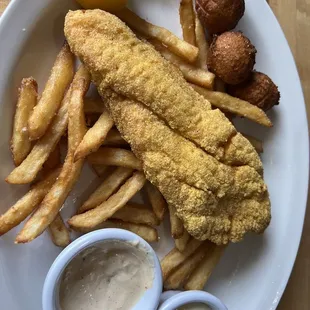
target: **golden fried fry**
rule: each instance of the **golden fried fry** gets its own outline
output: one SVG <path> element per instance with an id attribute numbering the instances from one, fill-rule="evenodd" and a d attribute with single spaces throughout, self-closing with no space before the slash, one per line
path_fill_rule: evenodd
<path id="1" fill-rule="evenodd" d="M 122 137 L 118 130 L 114 128 L 112 128 L 108 133 L 106 138 L 103 144 L 103 145 L 114 146 L 125 146 L 129 144 L 122 138 Z"/>
<path id="2" fill-rule="evenodd" d="M 162 221 L 166 210 L 167 208 L 167 204 L 164 198 L 160 192 L 155 186 L 148 182 L 146 185 L 146 189 L 149 200 L 153 210 L 159 220 Z"/>
<path id="3" fill-rule="evenodd" d="M 196 268 L 191 274 L 183 287 L 187 290 L 203 290 L 203 289 L 211 274 L 214 268 L 220 259 L 225 248 L 225 246 L 214 246 L 212 250 L 210 252 L 206 253 L 206 255 Z"/>
<path id="4" fill-rule="evenodd" d="M 183 39 L 190 44 L 194 46 L 196 46 L 195 27 L 195 14 L 193 6 L 193 1 L 191 0 L 181 0 L 180 3 L 179 12 L 180 18 L 180 22 L 182 29 L 183 35 Z"/>
<path id="5" fill-rule="evenodd" d="M 60 168 L 52 172 L 44 177 L 41 181 L 36 184 L 21 198 L 5 213 L 0 217 L 0 235 L 2 235 L 18 225 L 30 215 L 33 211 L 41 202 L 50 189 L 59 174 Z"/>
<path id="6" fill-rule="evenodd" d="M 165 45 L 170 50 L 174 53 L 186 60 L 190 62 L 195 62 L 197 58 L 198 54 L 198 49 L 194 46 L 180 39 L 166 29 L 162 27 L 156 26 L 144 20 L 128 9 L 124 9 L 116 13 L 118 17 L 128 24 L 128 26 L 137 31 L 148 38 L 156 39 Z"/>
<path id="7" fill-rule="evenodd" d="M 86 233 L 94 230 L 106 228 L 118 228 L 128 230 L 138 235 L 148 242 L 157 242 L 158 240 L 158 233 L 156 229 L 150 226 L 141 224 L 137 224 L 126 222 L 120 221 L 122 220 L 115 220 L 111 219 L 111 220 L 106 221 L 93 228 L 89 228 L 73 227 L 73 229 L 79 232 Z"/>
<path id="8" fill-rule="evenodd" d="M 23 243 L 31 241 L 42 233 L 51 223 L 57 215 L 65 200 L 79 177 L 83 164 L 83 160 L 74 163 L 74 154 L 77 146 L 81 141 L 86 132 L 86 128 L 83 107 L 83 98 L 88 89 L 90 82 L 90 74 L 82 65 L 76 74 L 76 75 L 72 83 L 72 89 L 69 107 L 68 145 L 68 152 L 61 173 L 37 210 L 27 222 L 22 230 L 16 238 L 16 243 Z"/>
<path id="9" fill-rule="evenodd" d="M 188 63 L 182 59 L 178 56 L 172 53 L 168 50 L 162 45 L 154 42 L 155 41 L 150 41 L 154 46 L 161 54 L 162 56 L 178 68 L 179 68 L 183 75 L 186 80 L 192 83 L 211 89 L 213 89 L 215 75 L 209 71 L 198 68 Z"/>
<path id="10" fill-rule="evenodd" d="M 92 114 L 92 113 L 96 114 L 100 114 L 104 112 L 105 110 L 103 102 L 100 97 L 96 98 L 86 97 L 84 101 L 84 110 L 85 114 Z"/>
<path id="11" fill-rule="evenodd" d="M 242 134 L 244 137 L 248 139 L 250 143 L 251 143 L 258 153 L 263 153 L 263 143 L 262 141 L 255 138 L 249 135 L 243 134 Z"/>
<path id="12" fill-rule="evenodd" d="M 30 139 L 34 140 L 39 139 L 46 131 L 60 106 L 66 90 L 71 82 L 74 74 L 74 57 L 67 43 L 65 43 L 57 57 L 48 80 L 45 86 L 45 88 L 38 103 L 35 107 L 32 114 L 29 119 L 28 126 Z"/>
<path id="13" fill-rule="evenodd" d="M 64 222 L 59 212 L 56 217 L 53 221 L 49 226 L 49 231 L 52 240 L 55 245 L 61 247 L 66 247 L 71 242 L 70 237 L 69 231 Z"/>
<path id="14" fill-rule="evenodd" d="M 14 120 L 12 137 L 11 142 L 11 149 L 14 162 L 16 166 L 20 165 L 21 163 L 27 156 L 31 150 L 32 145 L 29 139 L 28 127 L 28 121 L 31 113 L 37 102 L 37 82 L 31 77 L 22 79 L 21 85 L 19 89 L 19 94 Z"/>
<path id="15" fill-rule="evenodd" d="M 88 130 L 79 146 L 78 147 L 75 153 L 74 158 L 75 161 L 85 157 L 94 152 L 97 151 L 106 138 L 107 134 L 114 124 L 112 119 L 107 111 L 104 111 L 101 115 L 97 122 L 95 123 L 93 127 Z"/>
<path id="16" fill-rule="evenodd" d="M 206 35 L 203 27 L 197 15 L 195 17 L 195 29 L 196 43 L 196 47 L 197 45 L 199 51 L 198 55 L 197 64 L 200 68 L 205 69 L 207 69 L 207 60 L 209 48 L 209 45 L 206 39 Z"/>
<path id="17" fill-rule="evenodd" d="M 194 253 L 197 248 L 202 244 L 202 241 L 197 240 L 192 238 L 189 242 L 186 248 L 182 253 L 180 252 L 175 248 L 173 249 L 162 259 L 161 264 L 162 271 L 163 275 L 163 280 L 165 281 L 172 272 L 180 265 L 190 256 Z"/>
<path id="18" fill-rule="evenodd" d="M 178 239 L 182 237 L 184 231 L 184 227 L 182 222 L 178 217 L 176 214 L 176 210 L 174 206 L 168 204 L 169 214 L 170 218 L 171 230 L 171 234 L 174 239 Z"/>
<path id="19" fill-rule="evenodd" d="M 73 216 L 68 222 L 71 227 L 75 229 L 84 228 L 91 228 L 95 227 L 109 218 L 117 211 L 123 207 L 143 186 L 145 182 L 145 176 L 140 172 L 135 172 L 131 178 L 119 189 L 117 193 L 113 194 L 109 199 L 105 201 L 94 209 L 93 209 L 81 214 Z"/>
<path id="20" fill-rule="evenodd" d="M 153 211 L 146 207 L 146 206 L 134 203 L 129 203 L 126 205 L 121 209 L 112 215 L 112 219 L 118 219 L 127 222 L 138 224 L 143 224 L 151 226 L 155 226 L 159 225 L 160 222 Z"/>
<path id="21" fill-rule="evenodd" d="M 79 209 L 77 213 L 82 213 L 86 211 L 94 208 L 98 206 L 103 202 L 107 200 L 114 192 L 116 192 L 119 187 L 132 175 L 133 171 L 132 169 L 123 167 L 118 167 L 114 172 L 105 179 L 102 183 L 90 196 Z"/>
<path id="22" fill-rule="evenodd" d="M 29 154 L 23 162 L 19 166 L 14 169 L 6 179 L 6 182 L 13 184 L 25 184 L 34 181 L 38 173 L 41 169 L 43 165 L 46 161 L 67 129 L 68 123 L 68 109 L 69 103 L 71 96 L 71 87 L 70 87 L 64 99 L 60 108 L 53 121 L 51 125 L 48 129 L 44 136 L 37 141 Z"/>
<path id="23" fill-rule="evenodd" d="M 141 163 L 131 151 L 119 148 L 102 147 L 97 151 L 89 155 L 87 160 L 92 164 L 99 165 L 114 166 L 118 166 L 130 168 L 138 170 L 142 170 L 142 166 Z"/>
<path id="24" fill-rule="evenodd" d="M 206 254 L 205 244 L 202 244 L 190 257 L 186 259 L 184 263 L 169 276 L 164 282 L 164 288 L 168 290 L 169 289 L 181 289 L 183 284 L 197 265 L 203 259 Z"/>
<path id="25" fill-rule="evenodd" d="M 185 249 L 187 244 L 188 244 L 190 237 L 190 236 L 186 230 L 185 229 L 184 227 L 183 232 L 183 233 L 181 237 L 177 239 L 175 239 L 175 247 L 181 252 L 183 252 Z"/>
<path id="26" fill-rule="evenodd" d="M 242 116 L 264 126 L 272 127 L 272 123 L 264 111 L 248 102 L 239 99 L 231 96 L 227 94 L 220 92 L 211 91 L 200 87 L 196 85 L 190 84 L 194 89 L 208 100 L 209 100 L 212 105 L 226 112 L 230 112 L 237 115 Z"/>

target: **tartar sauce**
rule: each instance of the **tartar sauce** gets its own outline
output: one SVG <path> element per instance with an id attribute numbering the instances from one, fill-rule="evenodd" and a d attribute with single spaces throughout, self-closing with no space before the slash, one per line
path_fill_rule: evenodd
<path id="1" fill-rule="evenodd" d="M 192 303 L 185 305 L 178 308 L 177 310 L 211 310 L 211 309 L 208 305 L 201 303 Z"/>
<path id="2" fill-rule="evenodd" d="M 115 310 L 129 310 L 137 303 L 147 289 L 152 286 L 154 275 L 154 263 L 150 254 L 138 244 L 120 241 L 112 240 L 102 242 L 84 250 L 71 261 L 65 269 L 60 283 L 59 300 L 61 310 L 100 310 L 104 309 Z"/>

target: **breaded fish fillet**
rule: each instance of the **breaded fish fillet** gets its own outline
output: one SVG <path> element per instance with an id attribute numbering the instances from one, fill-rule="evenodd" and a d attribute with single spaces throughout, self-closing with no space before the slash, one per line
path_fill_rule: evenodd
<path id="1" fill-rule="evenodd" d="M 237 133 L 234 127 L 221 111 L 211 109 L 210 103 L 194 90 L 190 86 L 175 67 L 167 61 L 150 45 L 138 39 L 132 31 L 117 17 L 109 13 L 98 10 L 68 12 L 65 23 L 65 35 L 73 52 L 79 57 L 91 71 L 98 89 L 102 91 L 107 87 L 120 94 L 143 103 L 147 106 L 156 114 L 166 121 L 169 126 L 222 162 L 234 165 L 250 165 L 259 171 L 263 169 L 258 155 L 247 139 Z"/>
<path id="2" fill-rule="evenodd" d="M 106 91 L 105 95 L 107 107 L 125 140 L 129 142 L 134 153 L 143 163 L 143 168 L 147 178 L 161 191 L 168 203 L 175 207 L 188 232 L 196 238 L 201 240 L 208 239 L 218 244 L 240 241 L 248 230 L 258 233 L 263 232 L 270 222 L 270 203 L 266 186 L 260 174 L 251 167 L 247 166 L 233 167 L 221 163 L 191 142 L 176 133 L 142 104 L 113 93 Z"/>
<path id="3" fill-rule="evenodd" d="M 210 104 L 190 87 L 176 69 L 166 61 L 149 45 L 137 39 L 130 29 L 115 16 L 99 10 L 77 11 L 68 13 L 65 24 L 65 34 L 72 51 L 81 58 L 90 71 L 93 79 L 123 137 L 128 141 L 137 157 L 142 161 L 146 176 L 162 193 L 169 204 L 173 205 L 189 233 L 196 238 L 201 240 L 208 239 L 218 244 L 241 240 L 247 231 L 263 232 L 270 222 L 270 204 L 267 188 L 261 176 L 262 164 L 255 150 L 245 138 L 237 132 L 221 111 L 211 109 Z"/>

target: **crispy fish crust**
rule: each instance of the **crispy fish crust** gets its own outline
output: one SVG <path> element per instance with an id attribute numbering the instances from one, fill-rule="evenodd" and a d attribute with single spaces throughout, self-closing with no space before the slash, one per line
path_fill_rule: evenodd
<path id="1" fill-rule="evenodd" d="M 163 119 L 173 129 L 202 148 L 208 153 L 214 156 L 222 162 L 237 165 L 249 165 L 258 170 L 262 170 L 262 165 L 258 155 L 247 139 L 237 135 L 234 127 L 221 111 L 211 109 L 210 103 L 194 90 L 190 86 L 175 67 L 167 61 L 150 45 L 140 41 L 130 29 L 117 17 L 106 12 L 98 10 L 68 12 L 65 22 L 65 35 L 73 52 L 81 59 L 90 70 L 98 89 L 102 91 L 107 87 L 124 96 L 142 102 Z M 226 146 L 236 144 L 247 150 L 244 152 Z"/>
<path id="2" fill-rule="evenodd" d="M 148 179 L 159 188 L 169 204 L 173 205 L 189 233 L 196 238 L 201 240 L 208 239 L 218 244 L 240 241 L 247 231 L 263 232 L 270 222 L 270 203 L 267 189 L 260 174 L 262 170 L 262 164 L 255 150 L 243 136 L 237 133 L 234 127 L 219 110 L 211 110 L 211 104 L 194 91 L 185 81 L 177 70 L 160 56 L 152 47 L 138 40 L 128 27 L 116 17 L 102 10 L 68 12 L 65 23 L 65 34 L 73 52 L 78 55 L 89 69 L 101 95 L 106 99 L 106 105 L 123 137 L 130 143 L 133 151 L 142 162 L 144 171 Z"/>

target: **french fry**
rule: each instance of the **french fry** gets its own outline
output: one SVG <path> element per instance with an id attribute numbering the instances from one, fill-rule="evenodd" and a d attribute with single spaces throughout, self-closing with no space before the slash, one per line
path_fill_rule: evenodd
<path id="1" fill-rule="evenodd" d="M 186 259 L 184 263 L 169 276 L 164 282 L 164 288 L 168 290 L 173 289 L 181 289 L 184 283 L 191 273 L 199 263 L 204 257 L 206 255 L 206 251 L 205 246 L 203 243 L 190 257 Z"/>
<path id="2" fill-rule="evenodd" d="M 214 74 L 206 70 L 204 70 L 188 63 L 182 59 L 178 56 L 172 53 L 168 50 L 162 45 L 154 42 L 155 41 L 150 41 L 154 46 L 161 54 L 162 56 L 178 68 L 179 68 L 183 75 L 186 80 L 192 83 L 211 89 L 213 89 L 215 76 Z"/>
<path id="3" fill-rule="evenodd" d="M 70 87 L 66 94 L 61 106 L 53 121 L 51 125 L 48 129 L 44 136 L 37 141 L 29 154 L 23 162 L 10 173 L 5 182 L 12 184 L 25 184 L 30 183 L 35 180 L 36 177 L 41 168 L 55 148 L 57 144 L 65 132 L 67 128 L 68 124 L 68 110 L 69 102 L 71 97 L 71 93 L 72 87 Z"/>
<path id="4" fill-rule="evenodd" d="M 253 146 L 258 153 L 263 153 L 263 143 L 262 141 L 255 138 L 249 135 L 243 134 L 242 134 L 243 136 L 249 140 L 249 141 Z"/>
<path id="5" fill-rule="evenodd" d="M 103 145 L 114 146 L 125 146 L 129 144 L 122 138 L 122 137 L 118 130 L 114 128 L 112 128 L 108 133 L 106 138 L 103 144 Z"/>
<path id="6" fill-rule="evenodd" d="M 30 215 L 33 211 L 41 202 L 50 189 L 59 174 L 60 169 L 58 169 L 53 171 L 44 177 L 41 181 L 36 184 L 21 198 L 5 213 L 0 217 L 0 235 L 2 235 L 18 225 Z"/>
<path id="7" fill-rule="evenodd" d="M 102 99 L 98 97 L 99 98 L 86 97 L 84 101 L 84 110 L 85 114 L 93 114 L 91 113 L 97 114 L 95 113 L 99 114 L 103 113 L 105 110 L 105 108 Z"/>
<path id="8" fill-rule="evenodd" d="M 112 215 L 112 219 L 116 219 L 121 220 L 127 222 L 138 224 L 143 224 L 151 226 L 155 226 L 159 225 L 160 222 L 153 211 L 146 207 L 146 206 L 134 203 L 129 203 L 126 205 L 121 209 Z"/>
<path id="9" fill-rule="evenodd" d="M 221 110 L 235 114 L 246 118 L 264 126 L 268 127 L 272 127 L 272 123 L 264 111 L 246 101 L 241 100 L 224 93 L 220 92 L 211 91 L 200 87 L 196 85 L 190 84 L 194 89 L 208 100 L 213 106 L 218 108 Z"/>
<path id="10" fill-rule="evenodd" d="M 59 212 L 58 214 L 51 224 L 49 226 L 49 232 L 52 240 L 55 245 L 59 247 L 66 247 L 71 242 L 70 237 L 70 235 L 68 229 L 64 223 L 64 222 Z"/>
<path id="11" fill-rule="evenodd" d="M 95 208 L 108 199 L 112 194 L 116 192 L 119 187 L 132 175 L 133 171 L 132 169 L 123 167 L 118 167 L 114 172 L 105 179 L 102 183 L 90 196 L 83 204 L 79 209 L 77 213 L 82 213 L 91 209 Z"/>
<path id="12" fill-rule="evenodd" d="M 193 6 L 193 1 L 191 0 L 181 0 L 180 3 L 179 12 L 180 18 L 180 22 L 182 29 L 183 35 L 183 39 L 190 44 L 194 46 L 196 46 L 195 27 L 195 14 Z"/>
<path id="13" fill-rule="evenodd" d="M 105 139 L 107 134 L 114 124 L 112 119 L 107 111 L 104 111 L 101 115 L 97 122 L 95 123 L 93 127 L 88 130 L 84 137 L 82 141 L 79 145 L 75 153 L 74 158 L 75 161 L 85 157 L 94 152 L 97 151 Z"/>
<path id="14" fill-rule="evenodd" d="M 90 75 L 83 65 L 81 66 L 76 75 L 72 83 L 72 88 L 68 112 L 69 114 L 68 137 L 68 150 L 64 165 L 59 176 L 39 207 L 27 222 L 16 238 L 16 243 L 23 243 L 30 242 L 38 236 L 50 225 L 57 215 L 68 195 L 79 177 L 83 164 L 83 160 L 74 163 L 74 153 L 77 146 L 81 141 L 86 132 L 86 128 L 83 107 L 83 97 L 89 88 L 90 80 Z"/>
<path id="15" fill-rule="evenodd" d="M 131 151 L 119 148 L 102 147 L 94 153 L 93 153 L 88 156 L 88 161 L 92 164 L 99 165 L 114 166 L 118 166 L 130 168 L 138 170 L 142 170 L 142 164 Z"/>
<path id="16" fill-rule="evenodd" d="M 73 229 L 79 232 L 85 233 L 96 230 L 106 228 L 118 228 L 128 230 L 138 235 L 148 242 L 157 242 L 158 240 L 158 233 L 156 229 L 150 226 L 141 224 L 137 224 L 126 222 L 124 222 L 120 220 L 111 220 L 113 219 L 106 221 L 97 226 L 93 228 L 80 228 L 74 227 Z"/>
<path id="17" fill-rule="evenodd" d="M 74 229 L 85 228 L 91 228 L 95 227 L 109 218 L 117 211 L 123 207 L 143 186 L 145 182 L 145 176 L 140 172 L 135 172 L 131 178 L 127 180 L 125 184 L 121 186 L 117 193 L 113 194 L 109 199 L 105 201 L 94 209 L 93 209 L 81 214 L 73 216 L 68 222 L 70 226 Z"/>
<path id="18" fill-rule="evenodd" d="M 49 171 L 54 169 L 58 166 L 59 166 L 61 162 L 61 158 L 60 147 L 59 143 L 58 143 L 53 151 L 54 152 L 51 152 L 48 158 L 44 164 L 44 171 Z"/>
<path id="19" fill-rule="evenodd" d="M 196 47 L 197 45 L 199 51 L 198 55 L 197 64 L 200 68 L 207 69 L 207 60 L 209 48 L 209 45 L 206 39 L 206 35 L 203 27 L 197 15 L 195 17 L 195 29 L 196 43 Z"/>
<path id="20" fill-rule="evenodd" d="M 175 239 L 175 246 L 180 252 L 184 252 L 185 249 L 187 244 L 188 244 L 190 237 L 190 236 L 186 230 L 184 229 L 183 228 L 183 233 L 181 237 L 177 239 Z"/>
<path id="21" fill-rule="evenodd" d="M 184 227 L 182 222 L 178 217 L 176 214 L 176 210 L 174 206 L 168 204 L 169 213 L 171 226 L 171 234 L 174 239 L 178 239 L 182 237 L 184 231 Z"/>
<path id="22" fill-rule="evenodd" d="M 191 274 L 183 287 L 187 290 L 203 290 L 203 289 L 211 274 L 214 268 L 217 264 L 220 259 L 225 248 L 225 246 L 214 246 L 214 247 L 209 254 L 208 252 L 206 255 L 196 268 Z"/>
<path id="23" fill-rule="evenodd" d="M 28 125 L 29 135 L 32 140 L 36 140 L 43 136 L 60 106 L 62 100 L 64 96 L 65 92 L 72 80 L 74 75 L 74 56 L 71 52 L 68 44 L 65 43 L 57 57 L 48 80 L 45 86 L 45 88 L 38 103 L 35 107 L 29 119 Z"/>
<path id="24" fill-rule="evenodd" d="M 105 175 L 111 167 L 100 165 L 94 165 L 90 164 L 93 170 L 99 178 L 100 177 L 101 177 Z"/>
<path id="25" fill-rule="evenodd" d="M 161 264 L 162 271 L 163 275 L 163 280 L 165 281 L 174 270 L 179 266 L 190 256 L 191 256 L 202 243 L 203 242 L 192 238 L 189 242 L 186 248 L 182 253 L 180 252 L 175 248 L 173 249 L 162 259 Z"/>
<path id="26" fill-rule="evenodd" d="M 148 182 L 146 185 L 146 189 L 149 200 L 152 207 L 153 211 L 159 220 L 162 221 L 164 217 L 165 212 L 167 208 L 167 204 L 164 198 L 160 192 L 155 186 Z"/>
<path id="27" fill-rule="evenodd" d="M 28 124 L 29 117 L 31 113 L 37 102 L 37 82 L 31 77 L 22 79 L 20 88 L 19 89 L 19 93 L 14 120 L 12 137 L 11 142 L 11 149 L 14 162 L 16 166 L 20 165 L 21 163 L 27 156 L 31 150 L 32 145 L 29 139 Z"/>
<path id="28" fill-rule="evenodd" d="M 128 26 L 137 31 L 148 38 L 156 39 L 165 45 L 170 50 L 174 53 L 186 60 L 190 62 L 195 62 L 197 58 L 198 54 L 198 49 L 194 46 L 180 39 L 168 30 L 162 27 L 156 26 L 146 21 L 138 16 L 133 12 L 128 9 L 124 9 L 116 13 L 117 16 L 125 22 Z"/>

